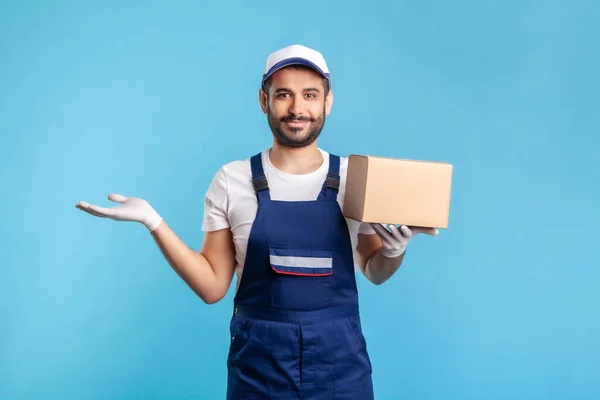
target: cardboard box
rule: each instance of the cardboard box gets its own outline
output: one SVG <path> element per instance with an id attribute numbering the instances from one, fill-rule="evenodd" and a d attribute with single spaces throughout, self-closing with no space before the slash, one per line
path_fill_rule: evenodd
<path id="1" fill-rule="evenodd" d="M 353 154 L 349 156 L 343 212 L 346 217 L 363 222 L 442 228 L 448 228 L 452 174 L 453 168 L 451 164 L 439 162 L 388 158 Z"/>

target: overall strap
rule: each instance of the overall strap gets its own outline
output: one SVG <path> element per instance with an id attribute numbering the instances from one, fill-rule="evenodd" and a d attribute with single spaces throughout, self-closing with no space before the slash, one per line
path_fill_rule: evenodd
<path id="1" fill-rule="evenodd" d="M 340 177 L 339 173 L 340 165 L 340 157 L 336 155 L 329 153 L 329 168 L 328 173 L 321 192 L 318 199 L 336 200 L 339 189 L 340 183 Z"/>
<path id="2" fill-rule="evenodd" d="M 252 155 L 250 162 L 251 162 L 252 180 L 253 186 L 256 192 L 259 203 L 262 201 L 268 201 L 270 198 L 268 183 L 263 169 L 262 162 L 261 153 L 259 153 L 253 156 Z"/>

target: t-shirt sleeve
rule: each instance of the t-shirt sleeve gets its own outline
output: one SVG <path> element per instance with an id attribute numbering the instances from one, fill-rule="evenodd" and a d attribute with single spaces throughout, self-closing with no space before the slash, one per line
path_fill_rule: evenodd
<path id="1" fill-rule="evenodd" d="M 359 233 L 364 234 L 374 234 L 376 233 L 374 229 L 367 223 L 363 223 L 365 222 L 361 223 L 359 229 Z"/>
<path id="2" fill-rule="evenodd" d="M 227 178 L 224 170 L 222 167 L 215 175 L 205 195 L 204 202 L 204 213 L 202 227 L 202 231 L 206 232 L 218 230 L 230 227 L 227 211 L 228 205 Z"/>

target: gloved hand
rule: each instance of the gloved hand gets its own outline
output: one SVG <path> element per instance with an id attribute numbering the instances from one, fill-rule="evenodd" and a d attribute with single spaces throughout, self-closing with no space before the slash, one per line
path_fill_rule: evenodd
<path id="1" fill-rule="evenodd" d="M 380 238 L 382 242 L 381 254 L 386 257 L 392 258 L 397 257 L 404 253 L 409 241 L 417 234 L 422 233 L 435 236 L 440 232 L 435 228 L 410 227 L 402 224 L 399 228 L 394 225 L 388 225 L 389 231 L 384 224 L 376 223 L 371 223 L 370 225 L 375 231 Z"/>
<path id="2" fill-rule="evenodd" d="M 142 223 L 151 233 L 158 227 L 162 220 L 161 216 L 156 212 L 146 200 L 140 198 L 128 197 L 118 194 L 110 194 L 107 199 L 122 204 L 118 206 L 110 208 L 105 208 L 90 204 L 82 200 L 76 204 L 76 207 L 92 215 L 100 217 L 108 218 L 119 221 L 130 221 Z"/>

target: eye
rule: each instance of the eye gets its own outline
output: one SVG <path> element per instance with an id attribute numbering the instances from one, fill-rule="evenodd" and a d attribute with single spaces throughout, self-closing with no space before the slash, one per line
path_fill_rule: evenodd
<path id="1" fill-rule="evenodd" d="M 280 93 L 275 97 L 280 98 L 281 98 L 289 96 L 289 94 L 287 93 Z"/>
<path id="2" fill-rule="evenodd" d="M 314 94 L 310 93 L 306 95 L 306 96 L 310 98 L 314 98 L 317 96 Z"/>

